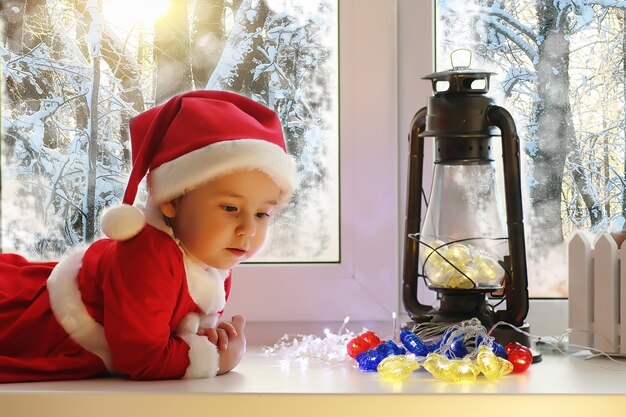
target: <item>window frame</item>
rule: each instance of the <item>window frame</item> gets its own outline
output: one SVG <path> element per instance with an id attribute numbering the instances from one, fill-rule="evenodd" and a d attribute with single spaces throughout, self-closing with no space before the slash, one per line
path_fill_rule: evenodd
<path id="1" fill-rule="evenodd" d="M 325 264 L 252 264 L 236 267 L 233 273 L 232 293 L 225 316 L 236 313 L 245 314 L 251 321 L 339 321 L 348 315 L 353 320 L 387 320 L 393 311 L 398 311 L 399 289 L 398 193 L 397 68 L 397 0 L 340 0 L 339 5 L 339 50 L 340 218 L 340 262 Z"/>

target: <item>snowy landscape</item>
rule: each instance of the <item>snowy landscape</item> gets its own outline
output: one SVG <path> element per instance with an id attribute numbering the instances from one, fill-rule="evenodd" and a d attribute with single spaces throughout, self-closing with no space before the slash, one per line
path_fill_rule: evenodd
<path id="1" fill-rule="evenodd" d="M 283 123 L 288 149 L 298 162 L 298 192 L 271 227 L 271 240 L 256 260 L 279 262 L 333 262 L 339 259 L 338 147 L 337 2 L 332 0 L 231 0 L 141 1 L 103 0 L 7 0 L 0 4 L 0 60 L 3 88 L 1 120 L 2 132 L 1 182 L 2 190 L 2 250 L 27 254 L 32 259 L 55 259 L 71 246 L 101 238 L 98 219 L 104 207 L 120 203 L 130 168 L 130 147 L 128 122 L 133 116 L 181 92 L 197 89 L 229 90 L 249 96 L 275 110 Z"/>

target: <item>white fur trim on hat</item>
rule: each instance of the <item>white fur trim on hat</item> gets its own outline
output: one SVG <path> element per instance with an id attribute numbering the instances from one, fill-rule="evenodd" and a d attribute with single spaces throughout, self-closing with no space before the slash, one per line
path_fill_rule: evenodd
<path id="1" fill-rule="evenodd" d="M 212 144 L 188 153 L 173 160 L 165 163 L 148 173 L 148 186 L 152 200 L 157 204 L 169 201 L 219 176 L 231 173 L 238 170 L 259 170 L 264 172 L 272 178 L 282 190 L 281 199 L 282 204 L 289 199 L 294 190 L 296 182 L 296 164 L 293 158 L 289 155 L 279 146 L 265 140 L 253 139 L 235 139 Z"/>
<path id="2" fill-rule="evenodd" d="M 146 223 L 143 212 L 139 209 L 130 205 L 125 204 L 118 206 L 109 208 L 104 211 L 101 218 L 101 230 L 106 236 L 114 240 L 127 240 L 137 235 L 142 230 Z"/>
<path id="3" fill-rule="evenodd" d="M 185 334 L 180 336 L 190 347 L 188 354 L 190 362 L 183 378 L 190 379 L 212 377 L 216 375 L 219 369 L 219 354 L 215 345 L 209 342 L 207 336 L 200 336 L 193 334 Z"/>

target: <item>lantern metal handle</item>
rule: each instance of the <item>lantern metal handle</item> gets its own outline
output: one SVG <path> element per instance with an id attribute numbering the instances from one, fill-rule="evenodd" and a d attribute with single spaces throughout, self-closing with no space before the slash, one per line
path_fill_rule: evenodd
<path id="1" fill-rule="evenodd" d="M 496 105 L 491 105 L 486 112 L 486 116 L 489 123 L 499 128 L 501 132 L 506 202 L 507 222 L 507 227 L 509 235 L 509 253 L 511 261 L 510 269 L 513 280 L 505 285 L 505 291 L 507 306 L 506 310 L 497 313 L 496 318 L 518 326 L 523 324 L 528 312 L 528 290 L 524 227 L 523 220 L 520 169 L 520 145 L 514 120 L 510 113 L 505 109 Z"/>
<path id="2" fill-rule="evenodd" d="M 418 301 L 417 295 L 419 255 L 419 241 L 410 238 L 408 234 L 419 232 L 420 228 L 421 214 L 423 164 L 424 148 L 424 138 L 419 135 L 425 131 L 426 123 L 427 108 L 425 107 L 417 112 L 413 118 L 409 135 L 409 159 L 408 164 L 409 172 L 407 184 L 407 195 L 405 219 L 403 277 L 403 305 L 413 320 L 431 310 L 431 306 L 422 304 Z M 415 184 L 419 183 L 420 187 L 414 187 Z"/>

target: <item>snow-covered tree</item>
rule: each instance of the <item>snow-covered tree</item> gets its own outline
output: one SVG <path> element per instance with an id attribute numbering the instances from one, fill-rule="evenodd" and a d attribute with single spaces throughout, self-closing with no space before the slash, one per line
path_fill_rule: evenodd
<path id="1" fill-rule="evenodd" d="M 527 178 L 525 183 L 530 204 L 525 214 L 526 224 L 530 226 L 530 253 L 534 260 L 544 257 L 555 247 L 563 247 L 562 243 L 572 231 L 582 228 L 596 231 L 605 230 L 624 216 L 626 189 L 624 185 L 625 134 L 624 117 L 625 87 L 624 2 L 593 0 L 538 0 L 531 2 L 516 0 L 475 0 L 467 2 L 441 0 L 437 3 L 443 28 L 441 57 L 460 46 L 474 50 L 480 64 L 499 73 L 494 93 L 504 106 L 512 110 L 523 140 Z M 472 34 L 464 37 L 451 35 L 468 28 Z"/>
<path id="2" fill-rule="evenodd" d="M 322 257 L 329 247 L 328 217 L 338 216 L 335 177 L 331 147 L 334 129 L 332 91 L 336 86 L 336 68 L 330 36 L 336 2 L 325 0 L 310 3 L 295 1 L 296 9 L 276 8 L 290 2 L 247 0 L 171 0 L 166 15 L 152 24 L 137 19 L 133 25 L 122 27 L 106 12 L 110 0 L 11 0 L 0 3 L 4 42 L 0 43 L 0 63 L 7 93 L 2 102 L 2 126 L 3 248 L 54 258 L 69 246 L 99 237 L 97 218 L 104 207 L 120 202 L 130 166 L 129 118 L 145 109 L 190 88 L 225 89 L 242 93 L 275 109 L 283 122 L 289 150 L 299 161 L 301 189 L 292 204 L 273 228 L 274 244 L 269 252 L 284 259 L 296 253 Z M 289 231 L 283 226 L 291 221 Z"/>

